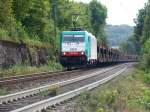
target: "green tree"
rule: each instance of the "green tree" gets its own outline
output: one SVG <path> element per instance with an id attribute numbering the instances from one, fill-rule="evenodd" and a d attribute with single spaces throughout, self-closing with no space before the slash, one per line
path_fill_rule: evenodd
<path id="1" fill-rule="evenodd" d="M 68 27 L 70 27 L 72 22 L 71 21 L 71 17 L 70 19 L 72 9 L 71 2 L 68 0 L 56 0 L 56 17 L 57 27 L 61 30 L 65 30 L 70 28 Z M 53 14 L 52 15 L 53 20 L 54 18 L 54 12 L 52 12 Z M 53 6 L 54 4 L 52 4 L 52 1 L 55 1 L 53 0 L 51 0 L 51 3 Z"/>
<path id="2" fill-rule="evenodd" d="M 15 18 L 19 21 L 23 21 L 23 20 L 27 15 L 28 17 L 29 11 L 29 9 L 31 9 L 33 2 L 32 4 L 33 0 L 13 0 L 13 5 L 12 9 L 13 7 L 13 12 L 15 16 Z"/>
<path id="3" fill-rule="evenodd" d="M 48 40 L 46 37 L 47 37 L 47 34 L 49 34 L 49 31 L 51 27 L 50 24 L 51 26 L 51 21 L 49 20 L 50 8 L 49 0 L 33 0 L 33 4 L 32 8 L 29 11 L 29 15 L 24 19 L 23 23 L 24 27 L 25 25 L 28 31 L 30 36 L 34 36 L 37 35 L 41 41 Z"/>
<path id="4" fill-rule="evenodd" d="M 10 24 L 11 20 L 13 18 L 12 11 L 12 7 L 11 9 L 12 5 L 12 0 L 0 0 L 0 26 L 6 26 Z"/>
<path id="5" fill-rule="evenodd" d="M 134 43 L 133 43 L 138 54 L 140 54 L 141 50 L 141 44 L 143 32 L 144 25 L 144 21 L 146 14 L 146 4 L 145 7 L 139 10 L 137 17 L 135 20 L 136 27 L 135 25 L 134 30 L 134 36 L 135 40 Z"/>
<path id="6" fill-rule="evenodd" d="M 73 22 L 77 25 L 75 26 L 78 27 L 84 30 L 91 31 L 92 31 L 90 20 L 90 12 L 89 5 L 84 3 L 78 3 L 74 2 L 73 4 L 72 2 L 72 14 L 75 14 L 76 18 L 74 18 L 78 20 L 79 21 L 75 21 Z"/>
<path id="7" fill-rule="evenodd" d="M 149 42 L 150 38 L 150 0 L 148 0 L 148 2 L 146 3 L 144 8 L 140 10 L 139 11 L 136 21 L 135 20 L 136 25 L 134 29 L 134 31 L 135 35 L 134 35 L 137 41 L 140 42 L 142 48 L 141 49 L 142 53 L 141 51 L 142 58 L 141 63 L 142 67 L 146 70 L 147 69 L 149 69 L 150 65 L 150 51 L 149 53 L 150 45 L 150 40 Z"/>
<path id="8" fill-rule="evenodd" d="M 138 54 L 135 44 L 136 39 L 134 38 L 136 37 L 132 36 L 127 40 L 128 41 L 120 45 L 120 50 L 126 53 L 131 54 Z"/>
<path id="9" fill-rule="evenodd" d="M 15 18 L 14 17 L 12 8 L 13 4 L 13 0 L 0 0 L 0 26 L 1 28 L 6 30 L 8 34 L 7 34 L 11 40 L 18 41 L 19 39 L 20 41 L 19 36 L 23 38 L 26 36 L 24 30 L 23 32 L 22 24 L 21 26 L 20 22 L 16 22 Z"/>
<path id="10" fill-rule="evenodd" d="M 134 35 L 137 41 L 140 41 L 142 36 L 144 24 L 144 20 L 146 13 L 145 8 L 141 8 L 143 9 L 140 9 L 137 15 L 137 19 L 136 17 L 135 22 L 136 26 L 134 28 L 134 34 L 136 35 Z"/>
<path id="11" fill-rule="evenodd" d="M 146 41 L 147 40 L 150 38 L 150 0 L 147 4 L 145 9 L 146 13 L 144 20 L 143 34 L 142 37 L 142 43 L 144 44 Z"/>
<path id="12" fill-rule="evenodd" d="M 80 2 L 80 3 L 70 0 L 0 0 L 0 26 L 3 33 L 3 28 L 8 34 L 8 35 L 14 39 L 16 38 L 20 41 L 25 39 L 25 37 L 28 38 L 35 39 L 43 42 L 44 41 L 52 43 L 59 40 L 59 38 L 55 39 L 54 38 L 54 13 L 53 8 L 54 10 L 54 4 L 52 3 L 56 2 L 56 21 L 57 37 L 59 33 L 60 32 L 64 30 L 71 30 L 69 29 L 73 27 L 73 23 L 72 18 L 74 13 L 79 15 L 78 21 L 76 21 L 76 26 L 90 32 L 93 32 L 96 37 L 100 40 L 104 42 L 106 39 L 104 35 L 104 31 L 105 21 L 107 15 L 106 13 L 107 11 L 105 7 L 100 4 L 97 0 L 94 0 L 89 4 L 84 3 Z"/>
<path id="13" fill-rule="evenodd" d="M 104 32 L 104 28 L 107 15 L 107 11 L 106 7 L 105 7 L 102 5 L 96 0 L 92 0 L 90 3 L 90 12 L 91 10 L 90 18 L 91 24 L 93 31 L 94 35 L 100 40 L 100 38 L 104 38 L 104 34 L 105 36 Z M 105 39 L 102 40 L 105 41 Z"/>

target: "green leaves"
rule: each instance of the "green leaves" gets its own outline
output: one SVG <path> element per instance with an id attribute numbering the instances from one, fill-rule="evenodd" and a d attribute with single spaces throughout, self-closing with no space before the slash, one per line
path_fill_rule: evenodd
<path id="1" fill-rule="evenodd" d="M 148 2 L 145 8 L 145 12 L 144 23 L 143 31 L 142 40 L 141 39 L 142 43 L 145 43 L 148 38 L 149 40 L 150 34 L 150 3 L 149 5 L 150 1 L 149 4 Z"/>
<path id="2" fill-rule="evenodd" d="M 44 38 L 46 33 L 48 33 L 48 29 L 49 29 L 48 27 L 50 23 L 49 20 L 48 16 L 49 16 L 50 10 L 51 9 L 46 7 L 51 6 L 47 4 L 49 4 L 48 0 L 42 1 L 44 0 L 33 0 L 33 5 L 31 9 L 30 8 L 28 16 L 24 19 L 23 24 L 24 25 L 25 25 L 30 35 L 30 36 L 35 35 L 39 36 L 39 40 L 43 41 L 46 38 Z"/>
<path id="3" fill-rule="evenodd" d="M 104 32 L 104 28 L 105 22 L 107 15 L 107 11 L 106 7 L 105 7 L 102 5 L 96 0 L 92 0 L 90 3 L 90 14 L 91 12 L 90 20 L 94 35 L 98 38 L 99 36 L 104 37 L 104 33 L 102 32 Z"/>
<path id="4" fill-rule="evenodd" d="M 143 9 L 139 10 L 139 12 L 136 19 L 135 20 L 136 25 L 134 29 L 134 35 L 137 41 L 141 42 L 141 43 L 143 46 L 148 39 L 149 39 L 150 35 L 150 3 L 149 5 L 150 1 L 148 1 L 147 5 L 146 3 Z"/>
<path id="5" fill-rule="evenodd" d="M 146 73 L 145 75 L 144 73 L 144 82 L 150 85 L 150 73 Z"/>
<path id="6" fill-rule="evenodd" d="M 12 7 L 15 18 L 19 21 L 23 21 L 26 16 L 28 16 L 29 12 L 29 10 L 32 8 L 32 4 L 33 0 L 13 0 L 13 6 Z"/>
<path id="7" fill-rule="evenodd" d="M 79 16 L 76 22 L 76 27 L 81 28 L 90 32 L 93 32 L 97 38 L 103 42 L 106 42 L 106 40 L 104 32 L 105 20 L 107 15 L 107 11 L 105 7 L 100 4 L 97 0 L 94 0 L 88 4 L 84 3 L 80 3 L 68 0 L 0 0 L 0 28 L 3 29 L 0 33 L 4 35 L 4 38 L 7 37 L 6 34 L 7 31 L 8 38 L 6 38 L 6 41 L 9 37 L 12 40 L 17 41 L 17 42 L 21 40 L 21 41 L 26 42 L 26 40 L 32 40 L 44 42 L 48 42 L 52 45 L 57 42 L 57 46 L 58 46 L 59 34 L 60 32 L 65 30 L 69 30 L 73 28 L 73 24 L 72 15 L 74 14 L 78 14 Z M 56 33 L 57 38 L 55 38 L 54 23 L 56 23 L 57 35 Z M 56 17 L 54 19 L 54 12 Z M 53 3 L 56 2 L 55 4 Z M 56 9 L 55 11 L 53 10 Z"/>
<path id="8" fill-rule="evenodd" d="M 8 25 L 11 25 L 9 24 L 13 21 L 12 18 L 13 20 L 12 7 L 11 9 L 12 5 L 12 0 L 0 0 L 0 27 L 4 26 L 2 27 L 8 27 Z"/>

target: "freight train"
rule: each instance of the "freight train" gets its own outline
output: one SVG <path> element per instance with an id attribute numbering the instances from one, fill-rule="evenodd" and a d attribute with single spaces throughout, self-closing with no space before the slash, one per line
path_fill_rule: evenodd
<path id="1" fill-rule="evenodd" d="M 65 67 L 69 69 L 72 67 L 88 66 L 99 65 L 107 63 L 111 63 L 126 62 L 137 61 L 137 56 L 135 55 L 131 55 L 123 53 L 118 50 L 110 48 L 107 47 L 97 42 L 97 41 L 96 37 L 92 34 L 86 31 L 64 31 L 61 33 L 60 40 L 60 63 Z"/>

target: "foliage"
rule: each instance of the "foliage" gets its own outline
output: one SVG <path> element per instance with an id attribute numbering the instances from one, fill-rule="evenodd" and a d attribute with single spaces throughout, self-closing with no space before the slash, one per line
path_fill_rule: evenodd
<path id="1" fill-rule="evenodd" d="M 149 39 L 150 35 L 150 1 L 146 4 L 145 9 L 145 11 L 144 24 L 142 38 L 142 40 L 141 40 L 143 44 Z"/>
<path id="2" fill-rule="evenodd" d="M 144 25 L 144 19 L 146 14 L 144 13 L 146 13 L 145 8 L 143 8 L 139 10 L 137 17 L 135 20 L 136 27 L 135 25 L 134 30 L 135 38 L 138 40 L 136 41 L 140 41 L 143 31 L 142 33 Z"/>
<path id="3" fill-rule="evenodd" d="M 150 85 L 150 73 L 145 73 L 144 76 L 144 82 Z"/>
<path id="4" fill-rule="evenodd" d="M 133 41 L 129 41 L 127 42 L 125 48 L 123 49 L 126 49 L 126 46 L 130 45 L 128 44 L 131 43 L 135 50 L 137 54 L 142 54 L 142 55 L 146 53 L 142 52 L 143 50 L 144 48 L 145 50 L 144 46 L 147 40 L 149 39 L 150 35 L 150 1 L 147 1 L 149 2 L 145 4 L 144 8 L 140 9 L 137 15 L 137 18 L 134 20 L 136 25 L 135 25 L 134 29 L 134 33 L 132 37 L 131 37 Z"/>
<path id="5" fill-rule="evenodd" d="M 137 19 L 136 17 L 135 22 L 136 26 L 134 28 L 134 41 L 132 42 L 135 47 L 135 48 L 139 55 L 140 53 L 141 55 L 141 66 L 144 70 L 148 71 L 150 67 L 150 51 L 149 53 L 150 49 L 149 51 L 150 47 L 150 0 L 147 0 L 149 1 L 145 4 L 144 8 L 140 9 L 137 15 Z"/>
<path id="6" fill-rule="evenodd" d="M 44 65 L 40 67 L 31 66 L 27 65 L 22 65 L 20 64 L 12 66 L 10 69 L 6 70 L 1 70 L 0 75 L 0 77 L 14 76 L 17 75 L 24 75 L 36 73 L 41 72 L 47 72 L 51 71 L 62 70 L 63 69 L 61 65 L 53 61 L 49 61 L 47 65 Z"/>
<path id="7" fill-rule="evenodd" d="M 2 96 L 8 94 L 8 91 L 6 89 L 2 88 L 0 88 L 0 96 Z"/>
<path id="8" fill-rule="evenodd" d="M 1 37 L 5 40 L 9 40 L 18 42 L 31 43 L 38 45 L 37 41 L 44 43 L 45 42 L 50 43 L 51 46 L 57 46 L 59 38 L 59 33 L 63 30 L 69 30 L 73 27 L 73 23 L 72 18 L 73 14 L 79 14 L 80 16 L 77 22 L 76 23 L 76 27 L 80 27 L 86 30 L 94 32 L 97 37 L 101 40 L 105 40 L 103 32 L 105 23 L 106 15 L 106 8 L 102 5 L 96 0 L 90 1 L 92 2 L 88 4 L 82 3 L 80 3 L 68 0 L 56 0 L 58 1 L 50 0 L 0 0 L 0 30 Z M 56 35 L 56 39 L 54 38 L 55 34 L 54 29 L 54 23 L 56 23 L 57 34 Z M 56 12 L 54 11 L 54 7 L 56 7 Z M 54 16 L 55 14 L 56 18 L 55 20 Z M 56 4 L 53 3 L 56 2 Z"/>
<path id="9" fill-rule="evenodd" d="M 70 18 L 71 14 L 72 16 L 73 10 L 73 6 L 74 2 L 70 2 L 69 0 L 62 0 L 64 1 L 60 0 L 57 0 L 56 5 L 57 3 L 57 8 L 56 6 L 57 10 L 56 17 L 57 27 L 61 30 L 68 30 L 72 24 L 72 20 Z M 54 16 L 55 16 L 54 13 L 54 8 L 53 11 L 52 18 L 55 19 Z M 52 4 L 53 0 L 51 0 L 51 4 L 53 8 L 53 2 Z M 75 4 L 76 8 L 78 4 Z"/>
<path id="10" fill-rule="evenodd" d="M 142 57 L 140 65 L 143 70 L 148 71 L 150 70 L 150 54 L 146 54 L 142 55 Z"/>
<path id="11" fill-rule="evenodd" d="M 126 25 L 107 25 L 105 29 L 108 42 L 110 46 L 119 46 L 121 44 L 126 42 L 131 36 L 133 32 L 133 27 Z"/>
<path id="12" fill-rule="evenodd" d="M 28 17 L 29 11 L 31 9 L 33 2 L 32 4 L 33 0 L 13 0 L 13 4 L 12 7 L 14 15 L 16 19 L 17 20 L 22 22 L 27 15 Z"/>
<path id="13" fill-rule="evenodd" d="M 142 52 L 143 56 L 142 57 L 142 64 L 141 65 L 143 66 L 145 70 L 149 70 L 150 66 L 150 49 L 149 51 L 150 47 L 150 1 L 148 1 L 148 2 L 145 6 L 145 15 L 143 19 L 144 19 L 144 26 L 142 31 L 143 31 L 141 39 L 142 47 L 143 47 Z"/>
<path id="14" fill-rule="evenodd" d="M 94 35 L 99 39 L 100 38 L 104 37 L 104 33 L 103 35 L 105 22 L 107 15 L 107 11 L 106 7 L 102 6 L 104 5 L 98 4 L 100 3 L 96 0 L 92 0 L 90 3 L 90 7 L 89 5 L 91 13 L 90 12 L 91 17 L 90 15 L 90 20 Z M 106 42 L 105 39 L 104 41 Z"/>
<path id="15" fill-rule="evenodd" d="M 141 60 L 141 67 L 145 70 L 147 71 L 148 70 L 149 72 L 150 68 L 150 49 L 149 51 L 150 47 L 150 37 L 145 44 L 143 46 L 143 52 L 142 50 L 143 54 Z"/>
<path id="16" fill-rule="evenodd" d="M 105 85 L 97 89 L 92 92 L 88 92 L 83 94 L 79 97 L 79 105 L 82 110 L 84 110 L 84 112 L 114 112 L 119 111 L 138 112 L 148 112 L 150 109 L 150 104 L 149 106 L 150 100 L 150 90 L 147 81 L 148 81 L 149 83 L 150 79 L 148 78 L 150 75 L 146 74 L 147 75 L 142 75 L 146 72 L 135 69 L 134 71 L 130 72 L 128 76 L 123 76 L 117 80 L 116 80 Z"/>
<path id="17" fill-rule="evenodd" d="M 9 40 L 8 32 L 5 30 L 1 28 L 0 29 L 0 39 L 3 40 Z"/>
<path id="18" fill-rule="evenodd" d="M 120 45 L 120 50 L 126 53 L 131 54 L 135 54 L 133 55 L 138 54 L 137 48 L 134 43 L 135 43 L 135 39 L 134 36 L 131 36 L 127 41 L 121 44 Z"/>
<path id="19" fill-rule="evenodd" d="M 149 54 L 150 54 L 150 49 L 149 51 L 150 47 L 150 38 L 146 41 L 148 42 L 145 42 L 143 50 L 144 53 Z"/>
<path id="20" fill-rule="evenodd" d="M 29 33 L 29 34 L 31 37 L 35 35 L 37 35 L 38 36 L 40 41 L 47 41 L 47 36 L 45 35 L 49 33 L 50 24 L 49 17 L 50 10 L 49 7 L 50 5 L 48 0 L 33 0 L 33 6 L 29 11 L 29 12 L 28 16 L 24 19 L 23 23 L 24 27 L 25 25 L 27 29 Z"/>
<path id="21" fill-rule="evenodd" d="M 12 5 L 12 0 L 0 0 L 0 26 L 6 26 L 10 24 L 11 20 L 12 17 L 13 19 L 12 11 L 12 7 L 11 9 Z"/>

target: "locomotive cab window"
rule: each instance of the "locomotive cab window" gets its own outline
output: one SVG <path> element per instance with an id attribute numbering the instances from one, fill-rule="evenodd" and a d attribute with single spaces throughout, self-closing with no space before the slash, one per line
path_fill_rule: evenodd
<path id="1" fill-rule="evenodd" d="M 63 37 L 63 41 L 64 43 L 73 42 L 77 43 L 84 42 L 84 35 L 64 35 Z"/>

